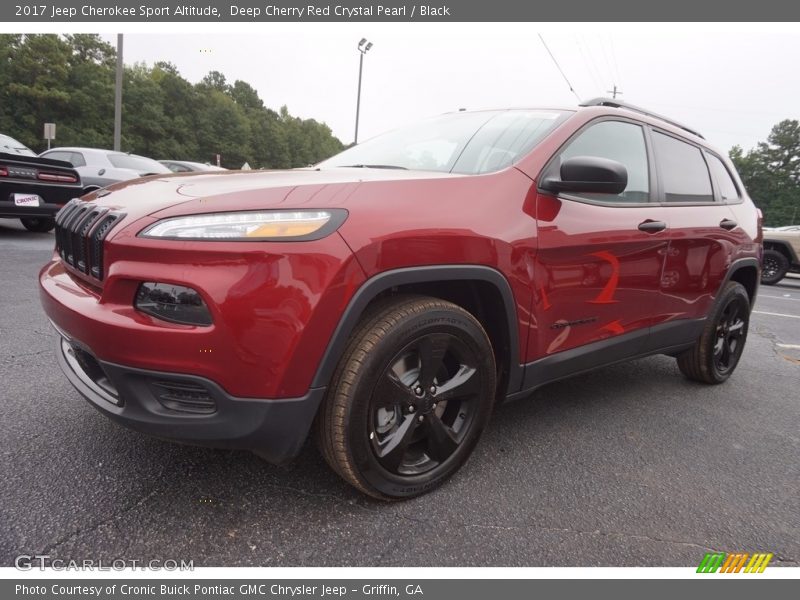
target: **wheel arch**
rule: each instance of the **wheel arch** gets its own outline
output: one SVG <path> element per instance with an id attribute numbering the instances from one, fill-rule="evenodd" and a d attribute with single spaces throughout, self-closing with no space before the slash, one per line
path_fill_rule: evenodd
<path id="1" fill-rule="evenodd" d="M 355 293 L 344 310 L 323 355 L 312 382 L 314 388 L 327 386 L 351 335 L 365 312 L 376 301 L 392 294 L 405 293 L 423 294 L 454 302 L 475 316 L 485 328 L 495 349 L 496 359 L 505 389 L 499 389 L 498 400 L 504 398 L 506 394 L 517 391 L 521 387 L 523 371 L 520 360 L 517 310 L 511 287 L 504 275 L 491 267 L 476 265 L 433 265 L 429 266 L 401 268 L 380 273 L 367 280 Z M 484 299 L 489 299 L 490 305 L 485 306 Z"/>
<path id="2" fill-rule="evenodd" d="M 789 242 L 783 240 L 765 239 L 763 242 L 763 248 L 766 250 L 774 250 L 782 253 L 786 257 L 789 262 L 790 266 L 796 265 L 800 262 L 794 249 Z"/>
<path id="3" fill-rule="evenodd" d="M 760 264 L 757 258 L 743 258 L 735 261 L 731 264 L 725 277 L 720 286 L 720 290 L 724 289 L 725 285 L 730 281 L 734 281 L 743 285 L 747 292 L 750 303 L 751 309 L 754 305 L 758 290 L 760 279 Z"/>

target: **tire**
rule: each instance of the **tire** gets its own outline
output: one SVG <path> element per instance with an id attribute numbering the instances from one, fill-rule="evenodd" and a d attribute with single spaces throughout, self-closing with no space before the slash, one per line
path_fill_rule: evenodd
<path id="1" fill-rule="evenodd" d="M 55 220 L 51 218 L 35 217 L 37 218 L 21 218 L 20 220 L 22 224 L 28 231 L 40 233 L 45 233 L 51 231 L 55 226 Z"/>
<path id="2" fill-rule="evenodd" d="M 331 386 L 318 416 L 317 441 L 325 460 L 343 479 L 364 493 L 382 500 L 408 499 L 428 492 L 441 484 L 461 467 L 473 450 L 490 416 L 496 394 L 496 374 L 493 350 L 486 332 L 471 314 L 451 302 L 425 297 L 406 297 L 381 304 L 365 318 L 354 333 L 333 377 Z"/>
<path id="3" fill-rule="evenodd" d="M 764 251 L 762 259 L 762 268 L 761 283 L 767 285 L 774 285 L 784 278 L 789 268 L 789 262 L 785 255 L 778 251 L 773 249 L 768 249 Z"/>
<path id="4" fill-rule="evenodd" d="M 677 357 L 679 369 L 689 379 L 709 384 L 721 384 L 729 378 L 737 366 L 746 342 L 750 315 L 750 302 L 745 288 L 737 282 L 727 282 L 708 317 L 699 341 L 694 346 Z"/>

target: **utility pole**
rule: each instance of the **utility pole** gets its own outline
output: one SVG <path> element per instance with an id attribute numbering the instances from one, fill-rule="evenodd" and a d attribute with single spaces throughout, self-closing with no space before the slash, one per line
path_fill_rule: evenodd
<path id="1" fill-rule="evenodd" d="M 117 39 L 117 61 L 116 70 L 115 93 L 114 135 L 113 144 L 113 149 L 120 152 L 121 146 L 121 124 L 122 102 L 123 62 L 123 34 L 118 34 Z"/>
<path id="2" fill-rule="evenodd" d="M 613 90 L 609 90 L 606 92 L 612 94 L 612 98 L 616 100 L 617 94 L 621 95 L 623 93 L 620 89 L 619 91 L 616 84 L 613 85 Z"/>

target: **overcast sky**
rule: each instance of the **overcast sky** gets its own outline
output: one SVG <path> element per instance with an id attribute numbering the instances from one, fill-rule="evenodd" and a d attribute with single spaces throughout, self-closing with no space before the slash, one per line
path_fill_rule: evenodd
<path id="1" fill-rule="evenodd" d="M 541 33 L 581 100 L 607 94 L 615 83 L 623 92 L 621 99 L 660 112 L 700 130 L 712 143 L 725 151 L 735 144 L 748 148 L 765 139 L 772 125 L 785 118 L 800 119 L 800 27 L 788 25 L 636 25 L 458 24 L 362 24 L 270 24 L 242 29 L 237 33 L 126 33 L 124 62 L 170 60 L 184 77 L 195 83 L 211 70 L 223 71 L 230 83 L 241 78 L 255 87 L 267 106 L 276 109 L 285 103 L 292 114 L 326 122 L 345 144 L 353 140 L 358 69 L 357 41 L 364 36 L 375 44 L 364 60 L 360 140 L 419 118 L 455 109 L 515 106 L 574 106 L 577 102 L 537 35 Z M 103 32 L 104 39 L 116 44 L 116 36 Z"/>

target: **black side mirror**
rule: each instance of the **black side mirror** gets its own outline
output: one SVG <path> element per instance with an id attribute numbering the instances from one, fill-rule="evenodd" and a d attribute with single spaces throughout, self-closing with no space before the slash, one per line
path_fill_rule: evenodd
<path id="1" fill-rule="evenodd" d="M 626 189 L 628 179 L 626 167 L 617 161 L 593 156 L 577 156 L 565 160 L 560 166 L 560 178 L 552 176 L 545 177 L 541 184 L 541 188 L 554 193 L 569 192 L 620 194 Z"/>

